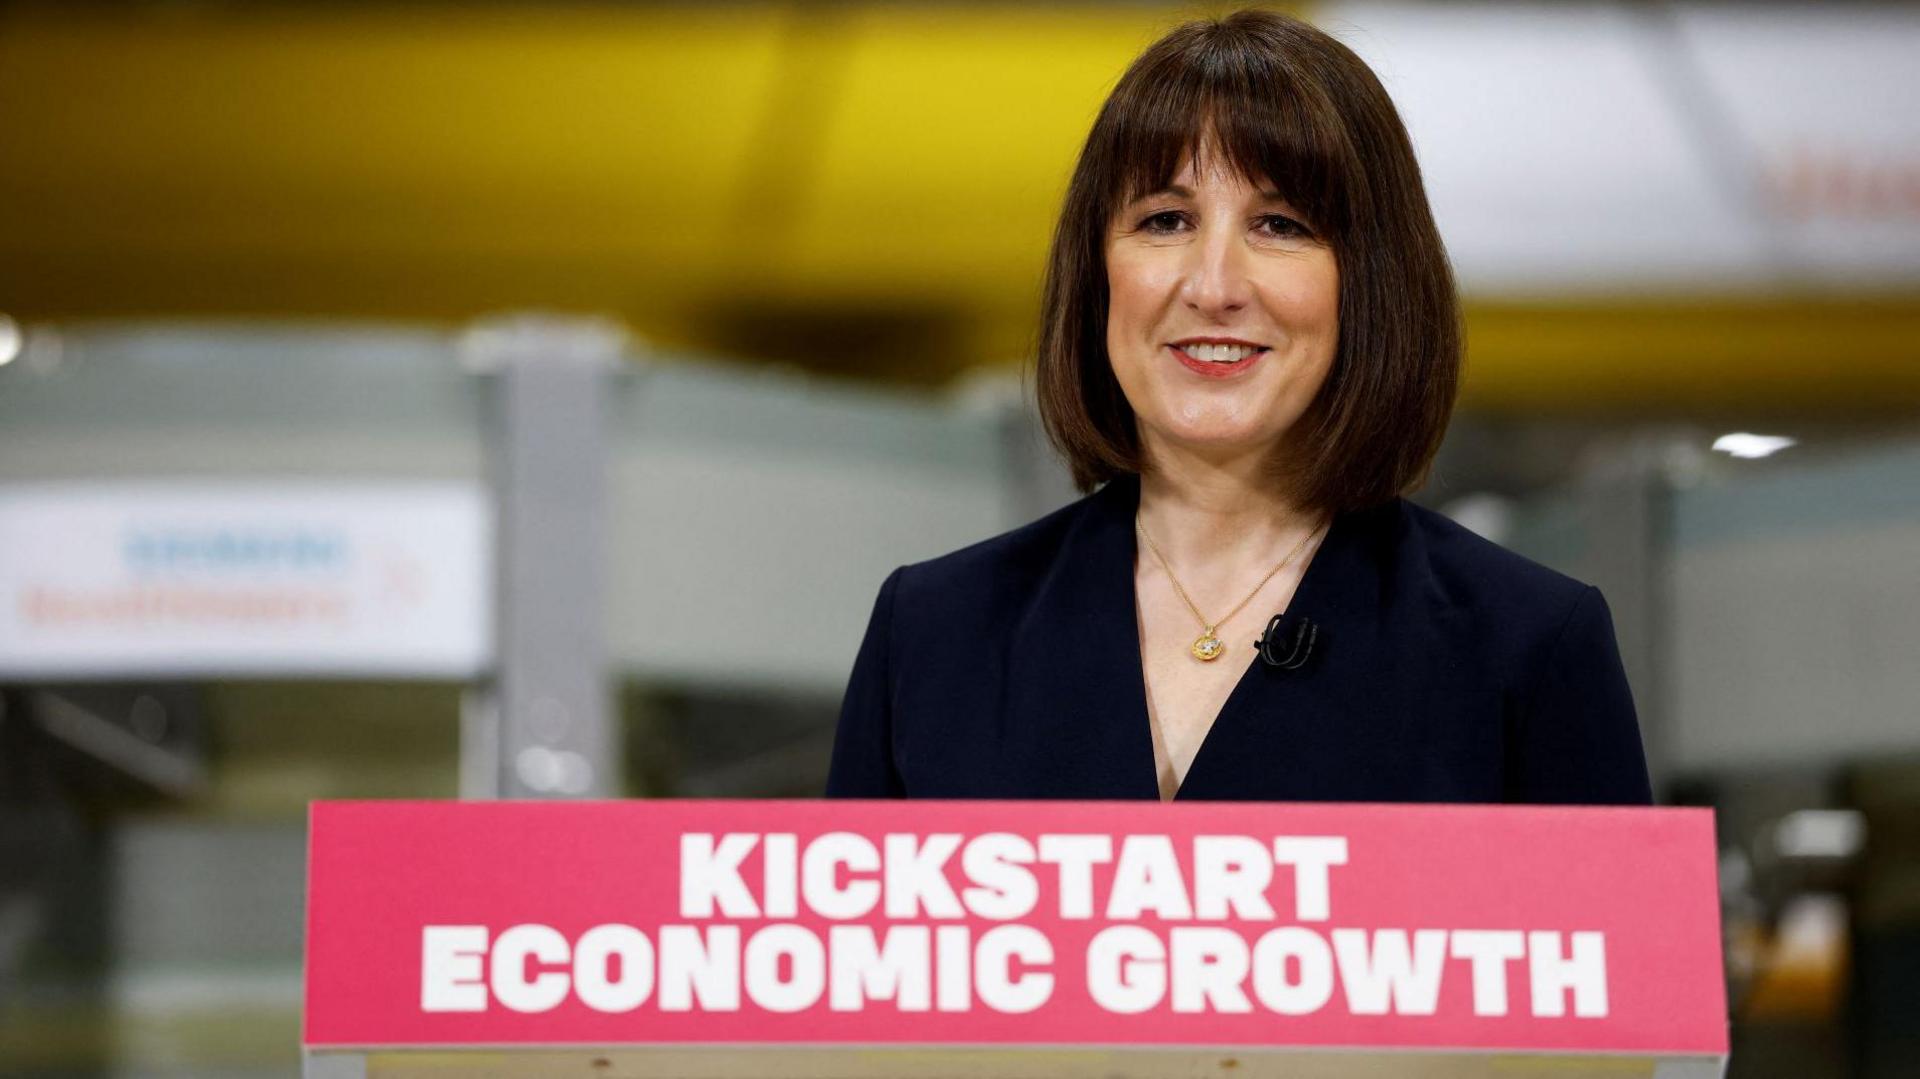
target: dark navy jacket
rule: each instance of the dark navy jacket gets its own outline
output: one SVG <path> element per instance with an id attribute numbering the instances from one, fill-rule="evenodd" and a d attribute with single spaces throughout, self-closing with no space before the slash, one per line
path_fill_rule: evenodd
<path id="1" fill-rule="evenodd" d="M 1528 561 L 1417 505 L 1400 500 L 1337 516 L 1297 588 L 1287 615 L 1312 619 L 1321 629 L 1305 667 L 1288 671 L 1254 660 L 1218 714 L 1175 797 L 1186 800 L 1647 804 L 1651 797 L 1638 726 L 1607 606 L 1598 590 Z M 826 790 L 837 797 L 1158 799 L 1133 590 L 1138 479 L 1129 475 L 1025 527 L 930 561 L 897 568 L 883 583 L 843 701 Z M 1227 662 L 1246 664 L 1270 613 L 1249 609 L 1229 628 Z"/>

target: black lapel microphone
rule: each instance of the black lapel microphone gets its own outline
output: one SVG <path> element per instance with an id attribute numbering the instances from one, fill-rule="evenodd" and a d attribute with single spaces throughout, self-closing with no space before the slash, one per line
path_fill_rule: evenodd
<path id="1" fill-rule="evenodd" d="M 1308 662 L 1320 634 L 1318 625 L 1305 617 L 1300 617 L 1288 627 L 1286 614 L 1282 611 L 1270 620 L 1263 635 L 1255 644 L 1263 662 L 1272 667 L 1288 671 L 1302 670 Z"/>

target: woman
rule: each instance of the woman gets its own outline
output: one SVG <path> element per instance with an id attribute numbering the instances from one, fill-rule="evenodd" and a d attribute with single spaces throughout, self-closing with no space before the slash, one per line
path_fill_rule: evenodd
<path id="1" fill-rule="evenodd" d="M 1635 715 L 1605 603 L 1596 590 L 1522 559 L 1399 497 L 1423 481 L 1453 407 L 1461 352 L 1453 281 L 1404 128 L 1378 80 L 1344 45 L 1285 15 L 1252 11 L 1180 27 L 1148 49 L 1128 70 L 1097 118 L 1071 182 L 1049 261 L 1037 379 L 1041 417 L 1087 497 L 1028 526 L 928 562 L 897 568 L 883 584 L 844 699 L 826 793 L 846 797 L 1135 798 L 1470 802 L 1649 803 L 1650 792 Z"/>

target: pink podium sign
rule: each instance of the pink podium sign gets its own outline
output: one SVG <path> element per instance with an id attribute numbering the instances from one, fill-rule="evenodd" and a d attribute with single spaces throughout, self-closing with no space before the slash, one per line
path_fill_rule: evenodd
<path id="1" fill-rule="evenodd" d="M 336 802 L 311 807 L 305 1039 L 309 1052 L 587 1047 L 786 1048 L 788 1065 L 763 1074 L 807 1074 L 791 1053 L 809 1047 L 1100 1047 L 1107 1052 L 1179 1048 L 1612 1056 L 1635 1064 L 1619 1074 L 1718 1074 L 1728 1048 L 1711 813 L 1687 809 L 1299 804 L 1059 802 L 638 801 L 586 803 Z M 1662 1061 L 1692 1061 L 1708 1070 L 1656 1071 Z"/>

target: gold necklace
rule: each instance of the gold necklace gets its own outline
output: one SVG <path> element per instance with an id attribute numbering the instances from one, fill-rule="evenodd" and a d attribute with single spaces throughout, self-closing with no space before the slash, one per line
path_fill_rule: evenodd
<path id="1" fill-rule="evenodd" d="M 1202 625 L 1203 630 L 1190 647 L 1191 654 L 1198 660 L 1212 662 L 1225 652 L 1226 645 L 1216 634 L 1216 629 L 1242 610 L 1275 575 L 1289 564 L 1320 529 L 1316 527 L 1307 533 L 1278 565 L 1274 567 L 1244 599 L 1223 617 L 1210 623 L 1191 600 L 1173 572 L 1169 564 L 1140 521 L 1136 517 L 1136 529 L 1166 573 L 1177 594 Z"/>

